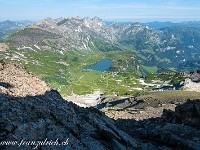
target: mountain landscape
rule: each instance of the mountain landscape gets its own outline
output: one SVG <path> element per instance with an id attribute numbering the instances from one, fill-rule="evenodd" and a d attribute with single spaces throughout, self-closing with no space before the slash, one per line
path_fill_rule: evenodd
<path id="1" fill-rule="evenodd" d="M 60 18 L 54 20 L 49 18 L 30 25 L 8 38 L 8 42 L 15 45 L 18 49 L 22 49 L 24 47 L 30 47 L 35 50 L 46 50 L 50 49 L 58 52 L 75 51 L 87 52 L 94 51 L 106 52 L 113 51 L 125 51 L 134 52 L 136 56 L 139 60 L 141 65 L 153 67 L 157 70 L 165 68 L 173 68 L 177 70 L 190 69 L 194 69 L 194 66 L 198 67 L 197 61 L 199 60 L 199 33 L 200 31 L 198 27 L 186 27 L 182 26 L 176 27 L 177 26 L 163 28 L 159 30 L 152 29 L 147 26 L 143 26 L 139 23 L 127 24 L 123 24 L 113 23 L 107 26 L 99 17 L 89 18 L 80 18 L 69 18 L 68 19 Z M 190 68 L 191 63 L 195 65 Z"/>
<path id="2" fill-rule="evenodd" d="M 80 91 L 75 91 L 76 94 L 90 93 L 96 89 L 104 90 L 105 93 L 111 93 L 116 92 L 122 95 L 126 93 L 134 93 L 130 87 L 142 88 L 144 86 L 136 80 L 141 76 L 145 76 L 152 72 L 183 71 L 193 71 L 199 69 L 199 61 L 200 55 L 199 50 L 200 28 L 196 27 L 186 27 L 182 26 L 178 27 L 168 27 L 158 30 L 144 26 L 139 23 L 127 24 L 114 23 L 107 25 L 98 17 L 90 18 L 71 17 L 73 18 L 62 18 L 54 19 L 48 18 L 29 25 L 18 31 L 12 34 L 3 41 L 9 46 L 9 51 L 8 51 L 1 55 L 8 60 L 16 60 L 25 65 L 29 71 L 41 77 L 56 88 L 60 90 L 61 93 L 73 94 L 74 89 L 83 89 Z M 89 66 L 104 58 L 113 60 L 113 64 L 107 69 L 107 73 L 104 72 L 105 78 L 101 73 L 84 70 L 84 66 Z M 120 82 L 116 80 L 120 80 L 121 84 L 127 84 L 124 86 L 119 86 L 119 90 L 114 90 L 112 86 L 118 82 Z M 125 81 L 125 76 L 131 76 L 129 77 L 130 82 Z M 70 84 L 72 88 L 64 87 Z M 98 79 L 100 75 L 103 79 Z M 114 76 L 112 72 L 116 72 Z M 109 87 L 105 87 L 106 83 Z M 97 82 L 93 83 L 95 79 Z M 181 76 L 179 79 L 182 80 Z"/>
<path id="3" fill-rule="evenodd" d="M 95 108 L 82 108 L 74 104 L 63 99 L 59 93 L 55 90 L 53 90 L 46 84 L 38 78 L 31 74 L 26 72 L 25 68 L 15 64 L 9 63 L 1 62 L 0 79 L 1 79 L 0 88 L 1 91 L 0 98 L 1 105 L 0 106 L 1 117 L 0 126 L 0 133 L 1 149 L 11 150 L 16 148 L 21 149 L 43 149 L 41 150 L 52 149 L 60 150 L 67 149 L 81 149 L 85 150 L 102 149 L 102 150 L 111 149 L 121 150 L 128 149 L 153 149 L 193 149 L 198 150 L 200 146 L 199 136 L 200 106 L 200 100 L 188 100 L 181 105 L 176 106 L 175 111 L 165 109 L 161 117 L 145 119 L 137 121 L 126 115 L 122 118 L 115 120 L 108 117 L 102 112 Z"/>
<path id="4" fill-rule="evenodd" d="M 32 23 L 24 23 L 5 21 L 0 23 L 0 104 L 1 117 L 0 126 L 0 149 L 12 150 L 16 148 L 25 149 L 53 149 L 74 149 L 123 150 L 142 149 L 146 150 L 163 149 L 189 149 L 200 150 L 200 144 L 200 62 L 200 28 L 198 22 L 166 23 L 151 22 L 147 23 L 121 23 L 115 22 L 107 23 L 98 17 L 88 18 L 72 17 L 70 18 L 45 19 Z M 42 141 L 46 139 L 55 141 L 55 145 L 39 145 L 36 141 Z M 24 140 L 36 142 L 22 142 L 20 146 L 18 142 Z M 12 141 L 15 143 L 7 144 L 3 141 Z"/>

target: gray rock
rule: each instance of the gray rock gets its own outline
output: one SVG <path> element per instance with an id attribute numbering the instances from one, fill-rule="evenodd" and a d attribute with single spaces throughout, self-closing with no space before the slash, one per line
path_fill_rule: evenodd
<path id="1" fill-rule="evenodd" d="M 200 118 L 200 102 L 196 102 L 195 105 L 196 110 Z"/>

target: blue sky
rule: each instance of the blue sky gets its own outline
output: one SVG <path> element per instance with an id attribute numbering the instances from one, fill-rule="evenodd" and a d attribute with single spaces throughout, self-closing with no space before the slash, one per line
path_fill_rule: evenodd
<path id="1" fill-rule="evenodd" d="M 43 19 L 49 17 L 56 18 L 61 17 L 65 17 L 80 16 L 80 17 L 89 16 L 90 17 L 97 16 L 105 20 L 111 20 L 132 21 L 143 20 L 144 18 L 148 21 L 152 20 L 165 21 L 169 20 L 170 21 L 196 20 L 200 20 L 200 0 L 0 0 L 0 20 L 4 20 L 8 19 L 13 20 L 36 20 Z"/>

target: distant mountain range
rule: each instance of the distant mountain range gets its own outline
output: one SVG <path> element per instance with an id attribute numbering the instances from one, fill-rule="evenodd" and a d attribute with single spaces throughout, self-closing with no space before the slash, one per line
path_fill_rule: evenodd
<path id="1" fill-rule="evenodd" d="M 154 29 L 139 23 L 127 24 L 117 23 L 105 24 L 99 17 L 90 18 L 86 17 L 86 18 L 73 17 L 71 18 L 63 18 L 53 19 L 49 18 L 27 26 L 18 32 L 11 35 L 6 41 L 18 49 L 27 48 L 37 50 L 42 50 L 47 49 L 53 51 L 65 52 L 74 50 L 83 52 L 96 51 L 106 52 L 119 50 L 120 51 L 130 51 L 134 52 L 137 59 L 146 71 L 161 71 L 166 69 L 191 70 L 199 67 L 200 51 L 200 28 L 192 26 L 198 26 L 199 22 L 190 22 L 180 23 L 182 26 L 174 26 L 163 28 L 159 30 Z M 160 27 L 166 23 L 153 22 L 145 25 L 155 26 L 156 25 Z M 168 23 L 169 25 L 175 23 Z M 191 28 L 187 26 L 191 25 Z"/>
<path id="2" fill-rule="evenodd" d="M 153 22 L 141 23 L 142 26 L 149 26 L 147 27 L 153 28 L 157 30 L 168 27 L 178 26 L 191 27 L 200 27 L 200 21 L 191 21 L 177 22 L 178 23 L 167 21 L 168 22 L 163 22 L 155 21 Z M 133 22 L 119 22 L 117 23 L 124 24 L 133 24 Z M 113 23 L 113 21 L 105 21 L 105 24 L 108 25 Z"/>
<path id="3" fill-rule="evenodd" d="M 175 23 L 171 22 L 160 22 L 156 21 L 154 22 L 142 23 L 142 25 L 147 26 L 151 28 L 158 29 L 160 29 L 168 27 L 176 26 L 191 27 L 200 27 L 200 21 L 188 21 Z"/>
<path id="4" fill-rule="evenodd" d="M 20 29 L 24 26 L 28 24 L 33 23 L 34 22 L 28 21 L 13 21 L 8 20 L 0 22 L 0 40 L 1 42 L 4 38 Z"/>

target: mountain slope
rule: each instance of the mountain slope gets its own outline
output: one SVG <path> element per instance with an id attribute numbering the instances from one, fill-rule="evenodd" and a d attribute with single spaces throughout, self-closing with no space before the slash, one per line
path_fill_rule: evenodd
<path id="1" fill-rule="evenodd" d="M 11 35 L 6 39 L 6 43 L 10 48 L 8 52 L 1 54 L 9 61 L 17 61 L 24 64 L 28 70 L 38 75 L 62 93 L 72 94 L 75 88 L 78 95 L 81 94 L 91 93 L 97 89 L 105 90 L 104 93 L 118 93 L 122 94 L 131 93 L 133 94 L 135 90 L 131 87 L 144 87 L 138 81 L 139 76 L 148 74 L 150 72 L 175 71 L 190 71 L 199 68 L 200 53 L 199 48 L 199 41 L 200 29 L 192 27 L 173 27 L 165 28 L 161 30 L 157 30 L 144 26 L 139 23 L 129 24 L 124 24 L 114 23 L 106 25 L 99 17 L 87 18 L 71 17 L 73 18 L 62 18 L 54 19 L 48 18 L 27 26 L 23 29 Z M 104 58 L 113 59 L 113 64 L 108 68 L 106 73 L 102 73 L 84 70 L 84 66 L 89 66 Z M 125 75 L 132 82 L 126 82 Z M 119 84 L 119 88 L 114 87 L 115 84 Z M 79 92 L 77 89 L 83 89 Z"/>
<path id="2" fill-rule="evenodd" d="M 19 30 L 24 26 L 28 24 L 29 23 L 31 22 L 17 22 L 8 20 L 6 21 L 0 22 L 0 42 L 1 42 L 7 37 L 11 34 L 14 33 Z"/>
<path id="3" fill-rule="evenodd" d="M 54 20 L 49 18 L 28 26 L 24 29 L 10 36 L 7 41 L 11 46 L 15 46 L 19 49 L 23 49 L 25 48 L 37 50 L 50 50 L 57 51 L 62 53 L 68 51 L 76 51 L 89 52 L 100 51 L 104 52 L 120 50 L 121 51 L 133 51 L 142 65 L 144 70 L 148 71 L 151 68 L 158 68 L 156 70 L 170 69 L 183 70 L 192 70 L 198 68 L 198 61 L 200 57 L 199 45 L 200 29 L 193 27 L 180 27 L 182 26 L 164 28 L 160 30 L 156 30 L 142 25 L 138 23 L 130 24 L 122 24 L 114 23 L 107 25 L 100 19 L 97 17 L 91 18 L 85 17 L 87 18 L 59 18 Z M 145 70 L 147 66 L 149 69 Z"/>
<path id="4" fill-rule="evenodd" d="M 200 104 L 200 100 L 189 101 L 182 105 L 177 106 L 175 112 L 168 110 L 164 110 L 164 115 L 160 118 L 151 118 L 146 120 L 138 121 L 131 119 L 122 119 L 114 120 L 104 115 L 105 114 L 94 108 L 82 108 L 74 104 L 63 99 L 57 91 L 51 89 L 43 82 L 40 79 L 25 72 L 23 68 L 17 65 L 0 62 L 0 76 L 3 77 L 7 76 L 7 79 L 0 78 L 1 83 L 0 84 L 0 112 L 1 116 L 0 125 L 0 139 L 1 143 L 0 148 L 8 150 L 19 149 L 27 150 L 31 149 L 50 150 L 58 150 L 69 149 L 75 150 L 79 149 L 84 150 L 91 150 L 96 149 L 100 150 L 117 149 L 127 150 L 142 149 L 146 150 L 165 149 L 199 149 L 200 145 L 199 138 Z M 30 89 L 33 89 L 32 93 L 28 93 Z M 37 89 L 41 89 L 44 88 L 38 92 Z"/>
<path id="5" fill-rule="evenodd" d="M 0 141 L 16 141 L 18 144 L 8 145 L 1 143 L 0 148 L 9 150 L 17 148 L 22 149 L 31 149 L 33 148 L 59 150 L 67 148 L 72 149 L 80 149 L 84 150 L 93 149 L 110 149 L 123 147 L 127 149 L 131 149 L 139 147 L 138 142 L 122 131 L 118 130 L 113 120 L 109 118 L 99 111 L 93 108 L 83 109 L 72 103 L 70 103 L 63 99 L 58 92 L 54 90 L 50 90 L 47 85 L 36 77 L 26 73 L 22 67 L 11 64 L 0 63 L 2 67 L 0 73 L 1 78 L 0 89 L 1 89 L 0 96 L 0 110 L 1 114 L 0 129 Z M 28 145 L 24 144 L 20 145 L 20 141 L 45 141 L 45 139 L 55 141 L 61 145 L 48 145 L 44 146 L 33 144 Z M 7 79 L 4 78 L 6 74 Z M 60 143 L 65 142 L 63 145 Z"/>
<path id="6" fill-rule="evenodd" d="M 28 26 L 22 30 L 13 34 L 7 39 L 7 43 L 10 47 L 10 51 L 4 55 L 7 60 L 16 60 L 25 65 L 28 70 L 38 75 L 55 88 L 59 90 L 61 93 L 70 94 L 75 90 L 76 94 L 92 93 L 96 89 L 106 90 L 104 92 L 118 92 L 113 87 L 116 82 L 122 78 L 126 79 L 117 74 L 116 79 L 111 79 L 112 74 L 87 71 L 83 67 L 94 64 L 99 60 L 106 58 L 113 60 L 113 65 L 108 70 L 118 72 L 132 72 L 135 81 L 135 75 L 141 72 L 141 68 L 138 63 L 134 58 L 134 52 L 131 51 L 126 47 L 116 42 L 116 36 L 112 35 L 114 31 L 108 30 L 109 27 L 105 26 L 101 19 L 96 17 L 94 18 L 73 18 L 67 19 L 61 18 L 54 20 L 49 18 Z M 121 92 L 124 93 L 130 89 L 129 87 L 120 85 Z M 104 75 L 109 77 L 107 78 L 99 78 Z M 107 80 L 111 80 L 109 87 Z M 76 89 L 83 89 L 83 91 L 79 91 Z M 111 86 L 113 90 L 109 90 Z M 133 84 L 137 84 L 134 81 Z"/>
<path id="7" fill-rule="evenodd" d="M 115 50 L 121 50 L 120 45 L 116 45 L 112 42 L 116 37 L 112 35 L 112 31 L 108 30 L 101 19 L 95 17 L 91 19 L 89 18 L 79 18 L 61 19 L 54 20 L 50 18 L 41 21 L 34 24 L 28 26 L 23 30 L 9 37 L 8 41 L 15 44 L 19 48 L 24 46 L 31 47 L 34 49 L 40 48 L 41 49 L 57 49 L 57 51 L 79 50 L 84 51 L 93 51 L 99 48 L 99 50 L 103 51 L 103 49 L 98 47 L 99 46 L 99 42 L 106 45 L 107 50 L 105 51 L 114 50 L 111 48 L 115 48 Z M 29 39 L 25 40 L 24 41 L 24 37 Z M 39 47 L 34 47 L 35 44 Z"/>
<path id="8" fill-rule="evenodd" d="M 136 50 L 138 58 L 143 65 L 148 67 L 152 66 L 157 66 L 161 70 L 164 68 L 168 69 L 173 68 L 177 70 L 189 70 L 198 69 L 200 56 L 199 44 L 200 28 L 188 27 L 171 27 L 160 30 L 155 30 L 147 27 L 135 33 L 131 33 L 127 34 L 127 33 L 121 38 L 119 42 L 124 45 L 126 45 Z M 192 62 L 193 66 L 189 63 Z"/>

